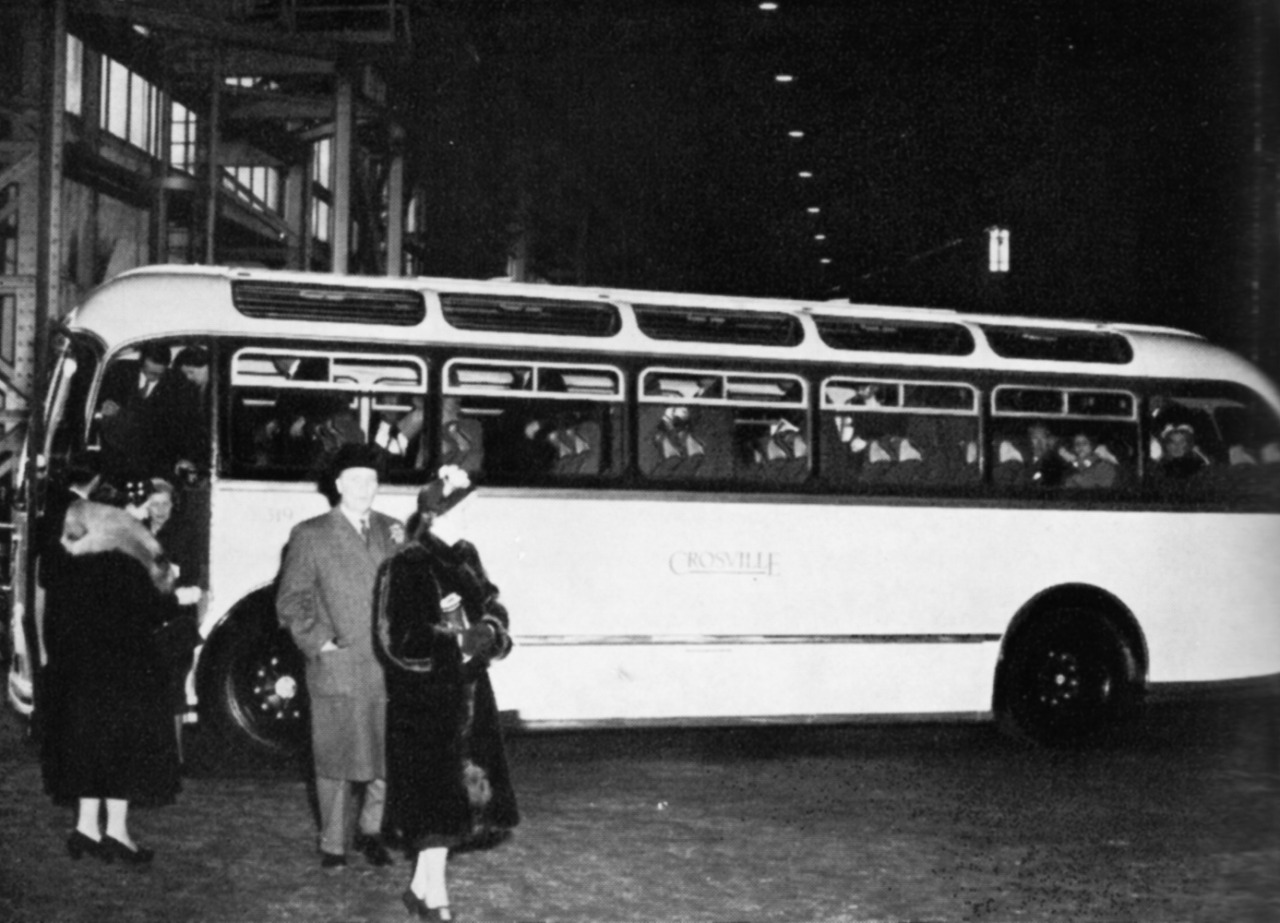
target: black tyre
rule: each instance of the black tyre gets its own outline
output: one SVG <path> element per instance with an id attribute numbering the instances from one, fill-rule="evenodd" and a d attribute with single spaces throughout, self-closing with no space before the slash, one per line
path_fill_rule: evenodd
<path id="1" fill-rule="evenodd" d="M 1134 657 L 1120 634 L 1105 618 L 1087 610 L 1062 609 L 1040 615 L 1015 636 L 1003 667 L 1003 717 L 1016 733 L 1040 743 L 1055 746 L 1085 743 L 1130 717 L 1139 695 Z"/>
<path id="2" fill-rule="evenodd" d="M 202 721 L 207 721 L 219 738 L 237 750 L 255 752 L 263 756 L 293 754 L 306 746 L 308 705 L 306 701 L 303 658 L 286 631 L 276 626 L 273 618 L 234 617 L 218 629 L 201 658 L 199 693 Z"/>

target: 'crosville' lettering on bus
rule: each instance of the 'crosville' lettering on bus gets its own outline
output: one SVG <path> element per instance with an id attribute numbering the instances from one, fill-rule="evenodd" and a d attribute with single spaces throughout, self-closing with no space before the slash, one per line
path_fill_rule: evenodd
<path id="1" fill-rule="evenodd" d="M 677 551 L 670 556 L 669 563 L 670 570 L 677 575 L 775 576 L 778 572 L 778 557 L 775 552 L 767 551 Z"/>

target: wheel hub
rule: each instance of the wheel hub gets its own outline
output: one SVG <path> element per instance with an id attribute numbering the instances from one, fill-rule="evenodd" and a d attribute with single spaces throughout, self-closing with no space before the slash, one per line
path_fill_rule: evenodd
<path id="1" fill-rule="evenodd" d="M 1067 652 L 1057 651 L 1050 651 L 1042 675 L 1040 700 L 1052 707 L 1065 705 L 1079 698 L 1082 679 L 1080 665 L 1076 657 Z"/>
<path id="2" fill-rule="evenodd" d="M 296 678 L 284 667 L 279 656 L 273 656 L 257 667 L 254 674 L 252 686 L 253 697 L 257 702 L 258 711 L 268 718 L 278 720 L 286 720 L 295 716 L 298 685 Z"/>

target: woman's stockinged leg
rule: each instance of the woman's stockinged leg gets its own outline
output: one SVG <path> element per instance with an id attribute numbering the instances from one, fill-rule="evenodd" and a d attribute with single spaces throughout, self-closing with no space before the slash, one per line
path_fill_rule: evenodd
<path id="1" fill-rule="evenodd" d="M 107 816 L 106 835 L 118 841 L 131 849 L 135 849 L 136 845 L 129 834 L 127 821 L 128 817 L 128 801 L 119 799 L 106 799 L 106 810 Z"/>
<path id="2" fill-rule="evenodd" d="M 85 836 L 96 841 L 101 839 L 100 817 L 101 805 L 101 799 L 93 798 L 80 798 L 78 802 L 78 812 L 76 830 Z"/>
<path id="3" fill-rule="evenodd" d="M 449 904 L 446 880 L 446 871 L 448 852 L 448 847 L 432 847 L 419 851 L 417 858 L 412 881 L 410 887 L 414 894 L 422 899 L 429 908 L 436 908 Z"/>

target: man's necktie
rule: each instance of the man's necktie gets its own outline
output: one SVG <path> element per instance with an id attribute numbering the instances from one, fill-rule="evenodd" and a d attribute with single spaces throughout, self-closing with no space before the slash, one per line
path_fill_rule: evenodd
<path id="1" fill-rule="evenodd" d="M 368 546 L 370 541 L 370 527 L 368 519 L 362 519 L 360 525 L 360 531 L 361 537 L 365 545 Z"/>

